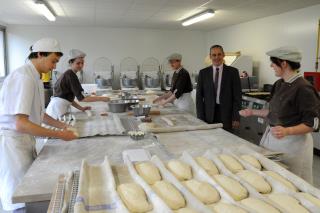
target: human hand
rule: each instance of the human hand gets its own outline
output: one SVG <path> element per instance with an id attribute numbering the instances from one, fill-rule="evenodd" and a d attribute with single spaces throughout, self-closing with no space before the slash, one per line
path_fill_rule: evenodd
<path id="1" fill-rule="evenodd" d="M 61 130 L 63 131 L 58 131 L 58 138 L 59 138 L 65 141 L 70 141 L 78 138 L 79 136 L 79 135 L 76 131 L 72 130 L 68 127 L 68 128 Z"/>
<path id="2" fill-rule="evenodd" d="M 84 106 L 86 107 L 82 107 L 82 110 L 83 112 L 87 110 L 91 110 L 91 106 Z"/>
<path id="3" fill-rule="evenodd" d="M 238 129 L 240 126 L 240 122 L 238 121 L 232 121 L 232 128 L 234 129 Z"/>
<path id="4" fill-rule="evenodd" d="M 239 114 L 244 117 L 248 117 L 253 115 L 253 110 L 251 109 L 243 109 L 245 110 L 241 110 L 240 109 Z"/>
<path id="5" fill-rule="evenodd" d="M 271 127 L 271 131 L 272 135 L 278 139 L 280 139 L 288 135 L 288 133 L 287 128 L 280 126 L 274 126 L 276 127 Z"/>

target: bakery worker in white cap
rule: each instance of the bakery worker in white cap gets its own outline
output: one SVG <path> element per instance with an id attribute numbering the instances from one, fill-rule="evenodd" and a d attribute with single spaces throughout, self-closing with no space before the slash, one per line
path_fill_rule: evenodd
<path id="1" fill-rule="evenodd" d="M 77 72 L 82 71 L 84 64 L 84 59 L 86 55 L 85 53 L 77 49 L 73 49 L 69 51 L 69 61 L 70 68 L 62 74 L 56 82 L 54 86 L 54 92 L 46 111 L 49 115 L 56 119 L 58 119 L 69 111 L 71 105 L 72 106 L 82 111 L 90 110 L 92 108 L 88 106 L 84 107 L 75 101 L 75 97 L 77 97 L 77 100 L 83 102 L 109 101 L 109 97 L 89 96 L 85 96 L 84 91 L 78 78 L 76 74 Z"/>
<path id="2" fill-rule="evenodd" d="M 164 106 L 168 103 L 174 103 L 175 106 L 180 109 L 188 112 L 192 114 L 194 113 L 194 103 L 191 96 L 191 91 L 192 93 L 193 88 L 190 76 L 187 70 L 182 67 L 181 62 L 182 58 L 181 54 L 175 53 L 174 53 L 167 57 L 167 59 L 171 66 L 174 72 L 172 79 L 172 83 L 170 91 L 169 91 L 163 95 L 155 99 L 153 102 L 159 104 L 160 106 Z"/>
<path id="3" fill-rule="evenodd" d="M 58 41 L 51 38 L 45 38 L 38 41 L 31 46 L 31 53 L 29 54 L 27 63 L 10 73 L 4 81 L 3 86 L 0 92 L 0 195 L 3 209 L 10 211 L 24 207 L 24 203 L 12 204 L 12 196 L 17 186 L 32 163 L 35 157 L 35 140 L 34 136 L 51 137 L 59 138 L 68 141 L 78 138 L 72 131 L 67 130 L 67 125 L 52 118 L 45 113 L 44 104 L 44 92 L 43 83 L 40 78 L 42 73 L 52 72 L 62 55 Z M 59 131 L 55 131 L 41 127 L 41 122 L 60 129 Z"/>
<path id="4" fill-rule="evenodd" d="M 260 110 L 246 109 L 240 111 L 240 115 L 245 117 L 253 115 L 266 118 L 269 124 L 261 141 L 260 145 L 271 150 L 284 153 L 284 163 L 289 166 L 289 170 L 311 183 L 313 182 L 312 175 L 313 153 L 313 140 L 310 133 L 319 129 L 319 121 L 320 99 L 318 94 L 311 84 L 303 78 L 299 72 L 301 57 L 300 51 L 293 47 L 282 47 L 265 53 L 270 57 L 271 65 L 277 77 L 281 78 L 274 83 L 272 91 L 269 109 Z"/>

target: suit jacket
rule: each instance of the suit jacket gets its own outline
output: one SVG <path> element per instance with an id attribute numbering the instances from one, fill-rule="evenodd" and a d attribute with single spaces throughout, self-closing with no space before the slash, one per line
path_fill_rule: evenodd
<path id="1" fill-rule="evenodd" d="M 241 110 L 241 85 L 240 81 L 239 72 L 236 68 L 229 66 L 223 64 L 223 69 L 220 90 L 220 102 L 221 118 L 223 125 L 225 129 L 232 129 L 232 121 L 239 121 L 240 119 L 239 110 Z M 208 123 L 213 123 L 214 119 L 216 100 L 216 93 L 214 89 L 213 72 L 213 68 L 214 67 L 210 66 L 199 71 L 196 95 L 196 99 L 197 117 L 202 120 Z"/>

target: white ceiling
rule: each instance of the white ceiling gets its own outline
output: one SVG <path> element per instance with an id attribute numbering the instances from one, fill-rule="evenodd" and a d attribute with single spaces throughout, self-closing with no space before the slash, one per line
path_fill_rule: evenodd
<path id="1" fill-rule="evenodd" d="M 38 25 L 81 26 L 127 27 L 142 28 L 165 29 L 186 29 L 207 31 L 236 24 L 289 11 L 314 5 L 320 4 L 320 0 L 210 0 L 212 1 L 204 0 L 47 0 L 58 16 L 56 22 L 49 22 L 30 7 L 33 0 L 0 0 L 0 21 L 7 24 Z M 181 26 L 180 20 L 208 8 L 216 9 L 216 15 L 212 18 L 206 21 L 192 25 L 186 28 Z"/>

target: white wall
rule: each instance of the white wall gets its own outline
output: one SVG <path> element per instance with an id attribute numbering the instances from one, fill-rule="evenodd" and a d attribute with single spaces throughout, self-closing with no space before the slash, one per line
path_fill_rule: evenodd
<path id="1" fill-rule="evenodd" d="M 207 34 L 207 53 L 210 46 L 214 44 L 220 44 L 224 46 L 225 51 L 240 51 L 245 55 L 252 55 L 254 62 L 254 73 L 259 76 L 260 85 L 267 83 L 273 83 L 276 79 L 271 68 L 269 58 L 264 54 L 269 50 L 282 46 L 288 45 L 295 46 L 301 50 L 303 54 L 302 65 L 301 71 L 314 71 L 315 67 L 317 31 L 318 21 L 320 17 L 320 5 L 314 6 L 277 15 L 225 28 L 212 31 Z"/>
<path id="2" fill-rule="evenodd" d="M 40 26 L 30 26 L 10 25 L 7 29 L 8 34 L 9 64 L 9 70 L 11 71 L 23 64 L 29 52 L 29 47 L 37 40 L 43 37 L 54 37 L 60 41 L 63 52 L 65 53 L 72 48 L 77 48 L 82 50 L 87 53 L 86 61 L 85 74 L 86 82 L 93 82 L 92 75 L 92 69 L 95 59 L 102 56 L 108 57 L 112 61 L 115 66 L 115 71 L 119 72 L 119 67 L 121 60 L 128 56 L 133 57 L 141 64 L 144 59 L 151 56 L 157 58 L 162 63 L 166 56 L 174 52 L 180 52 L 183 56 L 183 65 L 191 72 L 196 71 L 203 67 L 203 59 L 206 53 L 205 51 L 206 41 L 204 32 L 194 31 L 154 30 L 114 28 L 68 27 Z M 56 69 L 62 70 L 61 65 L 66 61 L 64 56 Z"/>

